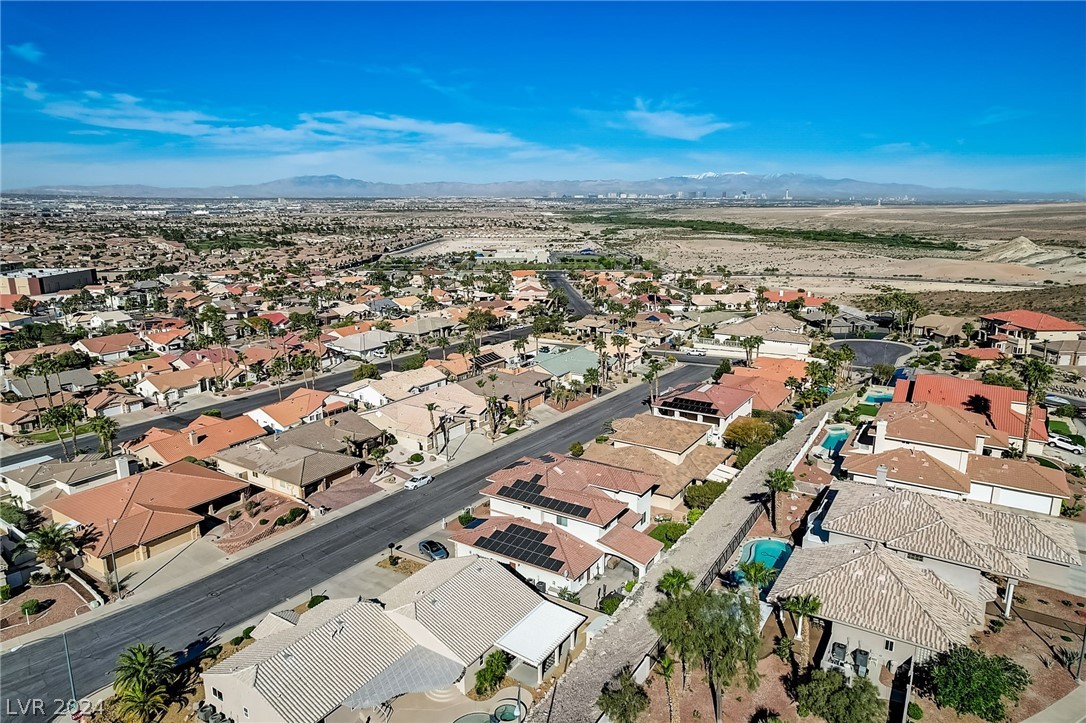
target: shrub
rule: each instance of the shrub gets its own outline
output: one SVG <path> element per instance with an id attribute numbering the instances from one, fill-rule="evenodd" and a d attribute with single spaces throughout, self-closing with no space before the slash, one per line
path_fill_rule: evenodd
<path id="1" fill-rule="evenodd" d="M 684 504 L 689 508 L 702 510 L 706 509 L 721 495 L 728 489 L 728 482 L 720 482 L 708 481 L 701 484 L 688 486 L 684 495 Z"/>
<path id="2" fill-rule="evenodd" d="M 496 691 L 503 681 L 508 670 L 509 659 L 505 652 L 500 650 L 495 650 L 487 656 L 483 666 L 476 674 L 475 683 L 475 693 L 480 696 L 486 696 Z"/>
<path id="3" fill-rule="evenodd" d="M 12 589 L 10 585 L 6 584 L 4 585 L 0 585 L 0 602 L 9 600 L 12 596 Z"/>
<path id="4" fill-rule="evenodd" d="M 202 414 L 206 416 L 217 417 L 223 416 L 221 410 L 213 408 L 208 410 L 203 411 Z"/>
<path id="5" fill-rule="evenodd" d="M 923 717 L 923 711 L 921 707 L 914 702 L 910 702 L 907 711 L 908 718 L 911 720 L 921 720 Z"/>
<path id="6" fill-rule="evenodd" d="M 920 671 L 918 687 L 931 695 L 940 707 L 949 707 L 964 715 L 972 714 L 993 723 L 1004 720 L 1008 714 L 1005 698 L 1016 704 L 1021 694 L 1032 681 L 1031 676 L 1022 666 L 1005 656 L 991 656 L 964 646 L 956 646 L 932 659 Z"/>
<path id="7" fill-rule="evenodd" d="M 742 469 L 754 459 L 756 455 L 760 453 L 764 447 L 757 445 L 750 445 L 745 447 L 744 447 L 738 452 L 735 464 L 737 468 Z"/>
<path id="8" fill-rule="evenodd" d="M 830 723 L 867 723 L 878 720 L 885 720 L 886 712 L 884 705 L 879 699 L 875 685 L 863 677 L 856 677 L 851 686 L 842 674 L 835 671 L 814 670 L 807 682 L 798 686 L 797 691 L 798 712 L 801 716 L 816 715 L 820 716 Z"/>
<path id="9" fill-rule="evenodd" d="M 956 365 L 957 369 L 964 372 L 971 372 L 976 370 L 979 365 L 979 359 L 971 356 L 962 356 L 958 361 Z"/>
<path id="10" fill-rule="evenodd" d="M 774 441 L 776 434 L 776 428 L 767 421 L 753 418 L 739 418 L 730 424 L 724 434 L 724 439 L 733 445 L 739 447 L 754 445 L 764 446 Z"/>
<path id="11" fill-rule="evenodd" d="M 322 603 L 328 599 L 328 597 L 324 595 L 315 595 L 310 598 L 307 604 L 307 609 L 311 609 Z"/>
<path id="12" fill-rule="evenodd" d="M 655 527 L 648 535 L 664 544 L 664 550 L 670 549 L 689 529 L 689 525 L 678 522 L 662 522 Z"/>
<path id="13" fill-rule="evenodd" d="M 633 592 L 632 591 L 637 584 L 637 580 L 630 580 L 626 582 L 624 587 L 627 593 Z"/>
<path id="14" fill-rule="evenodd" d="M 369 363 L 362 363 L 354 370 L 353 377 L 353 381 L 359 381 L 365 379 L 380 379 L 381 377 L 379 369 L 375 364 Z"/>
<path id="15" fill-rule="evenodd" d="M 268 520 L 265 518 L 263 518 L 259 520 L 259 523 L 261 526 L 266 525 L 268 524 Z"/>
<path id="16" fill-rule="evenodd" d="M 222 645 L 216 645 L 210 647 L 203 652 L 203 657 L 207 659 L 213 659 L 217 657 L 221 654 L 222 650 Z"/>
<path id="17" fill-rule="evenodd" d="M 600 435 L 595 438 L 595 442 L 598 444 L 604 444 L 609 441 L 609 437 L 606 435 Z"/>
<path id="18" fill-rule="evenodd" d="M 424 459 L 423 455 L 419 453 L 413 453 L 408 459 L 408 463 L 416 464 L 421 463 Z"/>
<path id="19" fill-rule="evenodd" d="M 0 520 L 21 530 L 26 531 L 29 520 L 28 515 L 22 509 L 10 502 L 0 502 Z"/>
<path id="20" fill-rule="evenodd" d="M 306 515 L 306 509 L 299 507 L 294 507 L 285 514 L 277 518 L 275 522 L 275 526 L 284 526 L 292 523 Z"/>
<path id="21" fill-rule="evenodd" d="M 774 654 L 784 661 L 788 660 L 792 653 L 793 645 L 793 640 L 788 637 L 782 637 L 778 639 L 774 649 Z"/>
<path id="22" fill-rule="evenodd" d="M 408 371 L 422 368 L 425 364 L 426 359 L 425 355 L 418 353 L 403 359 L 400 363 L 400 370 L 404 371 Z"/>
<path id="23" fill-rule="evenodd" d="M 723 359 L 711 375 L 714 382 L 718 381 L 725 374 L 732 374 L 732 365 L 730 359 Z"/>
<path id="24" fill-rule="evenodd" d="M 466 526 L 472 522 L 475 519 L 473 513 L 470 511 L 466 510 L 460 514 L 457 519 L 461 526 Z"/>
<path id="25" fill-rule="evenodd" d="M 687 524 L 692 525 L 696 523 L 700 519 L 704 513 L 704 511 L 700 509 L 693 509 L 686 515 Z"/>
<path id="26" fill-rule="evenodd" d="M 242 632 L 242 637 L 245 639 L 251 639 L 251 633 L 255 630 L 255 626 L 247 626 Z"/>
<path id="27" fill-rule="evenodd" d="M 763 420 L 772 425 L 777 439 L 782 437 L 794 427 L 795 418 L 793 415 L 786 412 L 762 410 L 757 409 L 752 411 L 752 416 L 756 419 Z"/>
<path id="28" fill-rule="evenodd" d="M 240 510 L 232 511 L 228 517 L 229 521 L 234 521 L 241 517 L 242 513 Z"/>
<path id="29" fill-rule="evenodd" d="M 989 622 L 988 627 L 992 633 L 998 633 L 1005 625 L 1005 621 L 1001 618 L 994 618 Z"/>
<path id="30" fill-rule="evenodd" d="M 580 604 L 581 601 L 579 595 L 571 591 L 567 588 L 564 588 L 558 591 L 558 597 L 565 601 Z"/>
<path id="31" fill-rule="evenodd" d="M 602 613 L 609 615 L 613 615 L 617 610 L 624 599 L 622 596 L 616 595 L 609 595 L 601 600 L 599 608 Z"/>
<path id="32" fill-rule="evenodd" d="M 575 441 L 570 445 L 569 450 L 570 454 L 574 457 L 581 457 L 584 452 L 584 447 L 579 441 Z"/>
<path id="33" fill-rule="evenodd" d="M 36 615 L 40 608 L 40 601 L 36 599 L 29 599 L 21 604 L 21 610 L 24 615 Z"/>
<path id="34" fill-rule="evenodd" d="M 237 647 L 243 644 L 246 639 L 242 636 L 236 636 L 229 641 L 230 645 Z"/>

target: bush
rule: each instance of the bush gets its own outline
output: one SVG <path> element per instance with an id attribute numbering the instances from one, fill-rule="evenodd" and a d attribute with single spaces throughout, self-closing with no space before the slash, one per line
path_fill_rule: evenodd
<path id="1" fill-rule="evenodd" d="M 506 653 L 500 650 L 496 650 L 488 655 L 482 668 L 476 673 L 475 691 L 478 696 L 486 696 L 496 691 L 503 681 L 508 670 L 509 659 Z"/>
<path id="2" fill-rule="evenodd" d="M 923 711 L 919 705 L 914 702 L 910 702 L 907 711 L 908 718 L 911 720 L 921 720 L 923 717 Z"/>
<path id="3" fill-rule="evenodd" d="M 380 379 L 381 377 L 379 369 L 375 364 L 363 362 L 354 370 L 353 377 L 353 381 L 359 381 L 365 379 Z"/>
<path id="4" fill-rule="evenodd" d="M 843 675 L 836 671 L 814 670 L 807 682 L 798 686 L 797 691 L 798 712 L 802 716 L 819 715 L 829 723 L 869 723 L 885 720 L 886 710 L 873 683 L 864 677 L 855 677 L 851 686 Z"/>
<path id="5" fill-rule="evenodd" d="M 307 609 L 311 609 L 322 603 L 328 599 L 328 597 L 324 595 L 315 595 L 310 598 L 307 604 Z"/>
<path id="6" fill-rule="evenodd" d="M 976 370 L 979 365 L 979 359 L 972 356 L 963 356 L 957 361 L 956 368 L 959 370 L 965 372 L 971 372 Z"/>
<path id="7" fill-rule="evenodd" d="M 246 639 L 242 636 L 237 636 L 229 640 L 230 645 L 237 647 L 243 644 Z"/>
<path id="8" fill-rule="evenodd" d="M 750 445 L 741 449 L 736 456 L 736 467 L 742 469 L 754 459 L 756 455 L 760 453 L 764 448 L 763 446 L 755 445 Z"/>
<path id="9" fill-rule="evenodd" d="M 723 359 L 711 375 L 714 382 L 717 382 L 723 375 L 732 373 L 732 365 L 730 359 Z"/>
<path id="10" fill-rule="evenodd" d="M 625 585 L 624 588 L 627 593 L 631 593 L 637 584 L 637 580 L 628 580 Z"/>
<path id="11" fill-rule="evenodd" d="M 765 421 L 772 425 L 775 431 L 775 436 L 778 440 L 794 427 L 795 419 L 794 415 L 786 412 L 762 410 L 755 409 L 752 413 L 753 418 Z"/>
<path id="12" fill-rule="evenodd" d="M 206 410 L 201 413 L 205 416 L 218 417 L 222 416 L 221 410 L 212 408 L 214 409 Z"/>
<path id="13" fill-rule="evenodd" d="M 570 454 L 574 457 L 580 457 L 583 455 L 584 451 L 583 445 L 577 440 L 570 445 L 569 450 Z"/>
<path id="14" fill-rule="evenodd" d="M 1001 618 L 994 618 L 989 622 L 988 627 L 992 633 L 998 633 L 1005 625 L 1005 621 Z"/>
<path id="15" fill-rule="evenodd" d="M 21 604 L 21 610 L 24 615 L 36 615 L 41 606 L 40 601 L 36 599 L 29 599 Z"/>
<path id="16" fill-rule="evenodd" d="M 571 591 L 567 588 L 564 588 L 558 591 L 558 597 L 565 601 L 580 604 L 581 601 L 579 595 Z"/>
<path id="17" fill-rule="evenodd" d="M 595 438 L 595 442 L 598 444 L 604 444 L 609 441 L 609 437 L 606 435 L 600 435 Z"/>
<path id="18" fill-rule="evenodd" d="M 726 491 L 729 486 L 727 482 L 720 482 L 708 481 L 701 484 L 693 485 L 688 486 L 684 495 L 684 503 L 688 508 L 702 510 L 706 509 L 721 495 Z"/>
<path id="19" fill-rule="evenodd" d="M 700 519 L 704 513 L 704 511 L 700 509 L 693 509 L 689 511 L 686 517 L 687 524 L 692 525 L 696 523 Z"/>
<path id="20" fill-rule="evenodd" d="M 399 367 L 401 371 L 408 371 L 422 368 L 424 366 L 426 359 L 425 355 L 419 353 L 408 357 L 402 360 Z"/>
<path id="21" fill-rule="evenodd" d="M 408 459 L 408 463 L 416 464 L 420 463 L 425 459 L 421 453 L 413 453 Z"/>
<path id="22" fill-rule="evenodd" d="M 285 526 L 292 523 L 306 515 L 306 509 L 299 507 L 294 507 L 285 514 L 277 518 L 275 522 L 275 526 Z"/>
<path id="23" fill-rule="evenodd" d="M 28 515 L 22 509 L 10 502 L 0 502 L 0 520 L 21 530 L 26 531 L 29 520 Z"/>
<path id="24" fill-rule="evenodd" d="M 203 656 L 206 659 L 213 659 L 217 657 L 221 654 L 222 650 L 222 645 L 216 645 L 210 647 L 204 651 Z"/>
<path id="25" fill-rule="evenodd" d="M 255 626 L 247 626 L 242 632 L 242 637 L 245 639 L 251 639 L 251 633 L 255 630 Z"/>
<path id="26" fill-rule="evenodd" d="M 469 524 L 475 519 L 473 513 L 466 510 L 460 514 L 457 519 L 460 524 L 465 527 Z"/>
<path id="27" fill-rule="evenodd" d="M 649 536 L 661 542 L 666 550 L 670 549 L 689 529 L 689 525 L 678 522 L 662 522 L 655 527 L 649 534 Z"/>
<path id="28" fill-rule="evenodd" d="M 956 646 L 932 659 L 921 670 L 917 684 L 919 688 L 930 695 L 940 707 L 949 707 L 964 715 L 972 714 L 992 723 L 1003 721 L 1007 716 L 1006 698 L 1016 704 L 1021 694 L 1032 681 L 1031 676 L 1022 666 L 1005 656 L 991 656 L 964 646 Z"/>
<path id="29" fill-rule="evenodd" d="M 265 518 L 263 518 L 259 520 L 259 525 L 263 526 L 268 524 L 268 520 Z"/>
<path id="30" fill-rule="evenodd" d="M 609 595 L 602 599 L 599 607 L 600 611 L 607 615 L 613 615 L 617 610 L 624 599 L 622 596 L 616 595 Z"/>
<path id="31" fill-rule="evenodd" d="M 8 601 L 12 596 L 12 589 L 10 585 L 6 584 L 4 585 L 0 585 L 0 602 Z"/>
<path id="32" fill-rule="evenodd" d="M 228 517 L 229 521 L 234 521 L 241 517 L 242 513 L 240 510 L 232 511 Z"/>
<path id="33" fill-rule="evenodd" d="M 788 637 L 782 637 L 778 639 L 774 649 L 774 654 L 784 661 L 788 660 L 792 653 L 793 647 L 793 639 Z"/>
<path id="34" fill-rule="evenodd" d="M 764 446 L 773 442 L 776 437 L 776 431 L 774 426 L 768 422 L 760 419 L 748 418 L 739 418 L 730 424 L 724 434 L 724 439 L 733 445 L 739 447 L 754 445 Z"/>

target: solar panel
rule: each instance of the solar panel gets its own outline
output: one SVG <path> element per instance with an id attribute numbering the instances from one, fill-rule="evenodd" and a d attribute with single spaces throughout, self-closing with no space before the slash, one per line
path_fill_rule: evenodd
<path id="1" fill-rule="evenodd" d="M 667 408 L 675 409 L 679 411 L 683 411 L 704 414 L 715 414 L 715 409 L 712 403 L 700 400 L 694 400 L 683 398 L 674 398 L 663 402 L 661 406 Z"/>
<path id="2" fill-rule="evenodd" d="M 523 480 L 516 480 L 513 484 L 502 486 L 498 491 L 498 495 L 539 507 L 555 511 L 567 516 L 586 518 L 591 511 L 589 507 L 548 497 L 543 495 L 544 487 L 536 483 Z"/>
<path id="3" fill-rule="evenodd" d="M 546 533 L 511 523 L 507 529 L 494 531 L 490 536 L 478 539 L 474 544 L 478 547 L 526 564 L 553 571 L 558 571 L 563 567 L 564 561 L 551 557 L 556 548 L 540 541 L 546 538 Z"/>

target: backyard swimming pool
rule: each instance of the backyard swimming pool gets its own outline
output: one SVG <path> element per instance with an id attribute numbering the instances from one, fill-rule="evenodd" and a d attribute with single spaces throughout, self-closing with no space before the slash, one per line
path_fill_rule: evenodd
<path id="1" fill-rule="evenodd" d="M 876 389 L 869 392 L 864 398 L 864 402 L 872 404 L 882 404 L 890 401 L 893 399 L 894 393 L 892 389 Z"/>
<path id="2" fill-rule="evenodd" d="M 741 557 L 741 562 L 759 561 L 778 570 L 782 569 L 792 553 L 792 546 L 783 541 L 770 539 L 751 540 L 744 545 Z M 734 576 L 738 582 L 742 583 L 744 579 L 741 571 L 737 569 Z"/>
<path id="3" fill-rule="evenodd" d="M 836 454 L 840 451 L 852 429 L 848 426 L 832 425 L 826 428 L 826 435 L 821 444 L 822 447 Z"/>

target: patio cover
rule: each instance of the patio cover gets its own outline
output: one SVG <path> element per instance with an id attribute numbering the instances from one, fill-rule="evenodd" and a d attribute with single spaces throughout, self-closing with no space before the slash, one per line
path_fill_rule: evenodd
<path id="1" fill-rule="evenodd" d="M 587 617 L 548 601 L 541 601 L 531 612 L 504 635 L 496 641 L 496 646 L 516 657 L 534 666 L 539 666 Z"/>
<path id="2" fill-rule="evenodd" d="M 421 646 L 416 646 L 362 686 L 344 701 L 344 705 L 355 710 L 376 708 L 386 702 L 404 694 L 444 689 L 450 687 L 463 675 L 464 667 L 459 663 Z"/>

